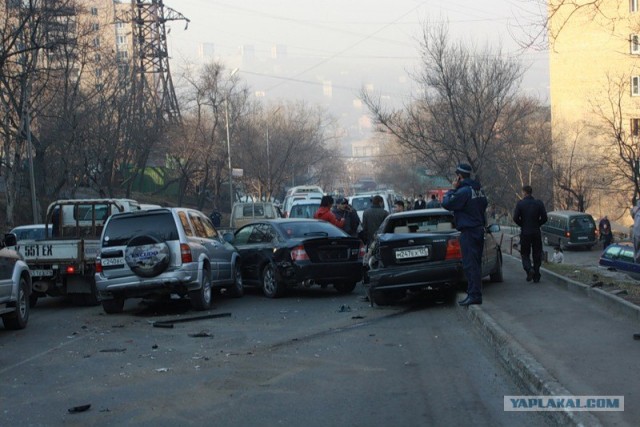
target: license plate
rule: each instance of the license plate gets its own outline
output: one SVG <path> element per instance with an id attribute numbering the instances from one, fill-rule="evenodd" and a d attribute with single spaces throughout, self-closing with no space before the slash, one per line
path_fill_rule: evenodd
<path id="1" fill-rule="evenodd" d="M 581 240 L 586 240 L 589 238 L 586 236 L 579 236 L 578 239 Z"/>
<path id="2" fill-rule="evenodd" d="M 124 262 L 124 258 L 102 258 L 101 261 L 102 266 L 115 266 L 124 265 L 125 261 Z"/>
<path id="3" fill-rule="evenodd" d="M 36 270 L 30 270 L 32 277 L 42 277 L 53 276 L 53 270 L 46 270 L 38 269 Z"/>
<path id="4" fill-rule="evenodd" d="M 395 251 L 396 259 L 407 259 L 421 257 L 429 257 L 429 252 L 427 247 L 417 247 L 415 248 L 399 249 Z"/>

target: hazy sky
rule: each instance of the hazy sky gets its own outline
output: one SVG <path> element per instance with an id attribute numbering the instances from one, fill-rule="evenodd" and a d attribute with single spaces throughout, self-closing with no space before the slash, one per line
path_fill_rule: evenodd
<path id="1" fill-rule="evenodd" d="M 412 89 L 407 73 L 416 68 L 419 59 L 418 40 L 425 22 L 448 21 L 451 36 L 480 46 L 501 44 L 506 53 L 519 56 L 528 68 L 522 89 L 547 101 L 548 67 L 546 52 L 522 51 L 511 36 L 522 34 L 521 24 L 531 24 L 538 0 L 434 0 L 430 1 L 402 0 L 387 1 L 359 0 L 165 0 L 165 5 L 182 13 L 191 20 L 188 30 L 184 31 L 184 23 L 172 23 L 169 38 L 172 71 L 176 79 L 185 63 L 198 60 L 198 48 L 201 43 L 208 43 L 214 46 L 214 57 L 227 65 L 229 69 L 240 66 L 240 75 L 251 86 L 256 85 L 280 98 L 304 97 L 321 91 L 321 81 L 330 80 L 334 86 L 333 93 L 346 92 L 353 99 L 362 85 L 373 83 L 377 91 L 390 93 L 394 96 L 408 97 Z M 286 45 L 288 66 L 267 65 L 273 45 Z M 256 62 L 238 64 L 239 48 L 251 45 L 255 52 Z"/>

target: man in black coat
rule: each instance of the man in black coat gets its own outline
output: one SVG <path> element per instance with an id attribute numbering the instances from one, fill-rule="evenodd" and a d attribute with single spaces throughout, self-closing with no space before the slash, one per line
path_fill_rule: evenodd
<path id="1" fill-rule="evenodd" d="M 422 194 L 420 194 L 415 202 L 414 206 L 414 210 L 425 209 L 426 209 L 426 203 L 424 199 Z"/>
<path id="2" fill-rule="evenodd" d="M 547 215 L 545 207 L 542 201 L 532 198 L 532 186 L 526 185 L 522 187 L 523 197 L 517 204 L 514 211 L 513 218 L 514 222 L 521 227 L 520 242 L 520 249 L 523 267 L 527 274 L 526 280 L 538 283 L 541 277 L 540 272 L 542 253 L 542 241 L 540 227 L 547 222 Z M 533 266 L 531 262 L 531 254 L 533 259 Z"/>

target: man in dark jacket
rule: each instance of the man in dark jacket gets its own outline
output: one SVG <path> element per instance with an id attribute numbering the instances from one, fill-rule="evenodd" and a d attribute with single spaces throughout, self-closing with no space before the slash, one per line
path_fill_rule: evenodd
<path id="1" fill-rule="evenodd" d="M 384 201 L 380 195 L 375 195 L 372 199 L 372 206 L 363 212 L 363 221 L 362 219 L 363 234 L 366 240 L 365 243 L 369 245 L 373 242 L 376 232 L 384 220 L 388 216 L 388 212 L 383 208 Z"/>
<path id="2" fill-rule="evenodd" d="M 547 222 L 547 215 L 545 207 L 542 201 L 532 198 L 532 186 L 526 185 L 522 187 L 523 197 L 517 204 L 514 211 L 513 218 L 514 222 L 521 227 L 520 242 L 520 248 L 522 263 L 524 269 L 527 275 L 525 280 L 538 283 L 541 277 L 540 272 L 542 253 L 542 243 L 540 227 Z M 531 262 L 531 255 L 533 259 L 533 266 Z"/>
<path id="3" fill-rule="evenodd" d="M 453 211 L 457 230 L 461 231 L 460 240 L 463 268 L 468 285 L 466 298 L 457 303 L 463 306 L 482 304 L 482 255 L 484 244 L 484 237 L 486 220 L 485 213 L 488 203 L 479 183 L 471 178 L 472 169 L 470 165 L 462 163 L 456 167 L 456 180 L 453 184 L 453 188 L 447 192 L 443 198 L 442 207 L 448 210 Z"/>
<path id="4" fill-rule="evenodd" d="M 422 209 L 426 209 L 426 203 L 424 199 L 422 194 L 420 194 L 415 202 L 414 206 L 414 210 Z"/>
<path id="5" fill-rule="evenodd" d="M 334 214 L 338 220 L 344 219 L 344 223 L 343 230 L 348 234 L 353 237 L 358 237 L 358 229 L 361 223 L 361 222 L 357 213 L 348 203 L 348 199 L 342 198 L 337 201 L 337 202 Z"/>

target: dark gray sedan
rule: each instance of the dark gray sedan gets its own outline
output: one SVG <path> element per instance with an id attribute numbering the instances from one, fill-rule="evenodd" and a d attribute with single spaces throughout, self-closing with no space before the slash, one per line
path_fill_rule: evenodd
<path id="1" fill-rule="evenodd" d="M 379 305 L 386 305 L 403 298 L 409 293 L 422 292 L 456 292 L 460 284 L 465 281 L 462 265 L 460 244 L 459 240 L 460 232 L 455 229 L 455 221 L 452 213 L 443 209 L 427 209 L 393 214 L 387 217 L 381 226 L 368 254 L 366 280 L 371 301 Z M 502 281 L 502 259 L 500 247 L 491 233 L 499 230 L 499 226 L 495 225 L 486 229 L 482 263 L 482 274 L 497 282 Z"/>

